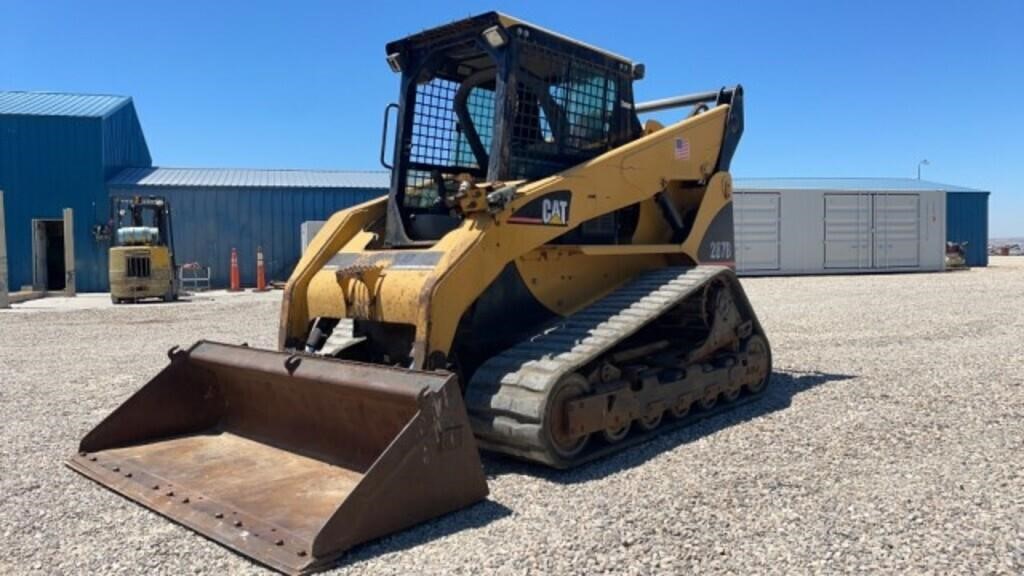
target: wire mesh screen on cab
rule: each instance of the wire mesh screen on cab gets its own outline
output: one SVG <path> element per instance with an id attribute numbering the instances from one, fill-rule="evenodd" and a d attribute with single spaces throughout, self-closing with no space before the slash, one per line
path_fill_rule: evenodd
<path id="1" fill-rule="evenodd" d="M 436 77 L 430 81 L 417 86 L 413 115 L 409 157 L 409 169 L 406 174 L 405 205 L 411 207 L 428 208 L 437 204 L 443 195 L 438 186 L 445 183 L 453 185 L 457 174 L 468 173 L 476 177 L 485 177 L 487 166 L 487 153 L 490 149 L 493 133 L 494 97 L 493 87 L 463 85 L 452 80 Z M 460 120 L 456 105 L 464 106 L 463 114 L 470 122 L 464 126 Z M 477 153 L 470 141 L 471 137 L 476 140 Z M 460 88 L 465 92 L 464 99 L 460 98 Z"/>
<path id="2" fill-rule="evenodd" d="M 447 49 L 435 68 L 436 75 L 415 87 L 404 183 L 404 206 L 419 212 L 447 212 L 442 199 L 456 190 L 460 173 L 484 180 L 497 165 L 497 173 L 489 176 L 501 179 L 535 179 L 548 176 L 596 156 L 611 148 L 624 120 L 621 106 L 624 72 L 581 47 L 550 36 L 518 30 L 515 45 L 512 76 L 496 79 L 493 61 L 471 43 L 461 43 Z M 501 108 L 505 118 L 495 118 L 495 90 L 500 80 L 513 87 Z M 505 123 L 505 146 L 493 142 L 496 122 Z M 498 164 L 490 157 L 501 153 Z"/>
<path id="3" fill-rule="evenodd" d="M 618 101 L 618 79 L 616 75 L 600 66 L 553 49 L 539 42 L 527 40 L 521 44 L 520 64 L 516 80 L 517 95 L 514 115 L 511 119 L 511 148 L 508 173 L 511 179 L 533 179 L 547 176 L 598 155 L 610 148 Z"/>

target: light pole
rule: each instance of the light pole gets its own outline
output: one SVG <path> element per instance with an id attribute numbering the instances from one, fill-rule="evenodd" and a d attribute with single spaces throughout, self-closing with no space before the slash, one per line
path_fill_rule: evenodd
<path id="1" fill-rule="evenodd" d="M 921 181 L 921 167 L 930 165 L 930 163 L 927 159 L 923 159 L 918 163 L 917 168 L 917 179 Z"/>

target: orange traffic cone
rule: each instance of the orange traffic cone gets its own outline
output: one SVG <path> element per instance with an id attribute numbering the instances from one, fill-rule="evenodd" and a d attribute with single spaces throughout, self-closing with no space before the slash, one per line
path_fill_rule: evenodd
<path id="1" fill-rule="evenodd" d="M 240 276 L 237 251 L 233 247 L 231 251 L 230 268 L 230 286 L 227 291 L 236 292 L 241 291 L 240 280 Z"/>
<path id="2" fill-rule="evenodd" d="M 263 292 L 269 290 L 266 283 L 265 276 L 265 268 L 263 252 L 261 247 L 257 247 L 256 285 L 255 292 Z"/>

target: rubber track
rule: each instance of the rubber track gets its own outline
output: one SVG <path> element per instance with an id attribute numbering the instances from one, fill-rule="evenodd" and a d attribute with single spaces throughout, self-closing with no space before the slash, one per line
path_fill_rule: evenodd
<path id="1" fill-rule="evenodd" d="M 651 433 L 640 434 L 635 431 L 625 441 L 603 447 L 591 445 L 585 452 L 570 462 L 561 461 L 550 452 L 542 436 L 541 429 L 549 392 L 562 376 L 577 370 L 594 360 L 719 276 L 735 279 L 731 269 L 717 266 L 663 268 L 643 274 L 598 301 L 563 319 L 555 326 L 506 350 L 487 361 L 476 371 L 467 388 L 466 402 L 474 432 L 484 448 L 562 468 L 572 466 L 633 444 L 672 426 L 664 425 Z M 720 412 L 718 408 L 677 422 L 683 423 Z"/>

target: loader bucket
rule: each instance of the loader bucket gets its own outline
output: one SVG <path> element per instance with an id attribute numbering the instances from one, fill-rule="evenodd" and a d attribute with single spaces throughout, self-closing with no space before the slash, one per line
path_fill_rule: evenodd
<path id="1" fill-rule="evenodd" d="M 325 568 L 350 547 L 485 499 L 488 489 L 455 376 L 288 354 L 201 341 L 187 351 L 171 351 L 171 363 L 95 428 L 80 443 L 79 451 L 67 464 L 77 472 L 212 539 L 283 573 L 298 574 Z"/>

